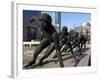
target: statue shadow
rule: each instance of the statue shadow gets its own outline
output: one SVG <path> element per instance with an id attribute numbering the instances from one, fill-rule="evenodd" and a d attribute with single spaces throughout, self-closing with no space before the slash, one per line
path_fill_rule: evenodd
<path id="1" fill-rule="evenodd" d="M 85 48 L 83 49 L 82 50 L 82 55 L 79 54 L 78 50 L 75 50 L 73 55 L 70 54 L 72 53 L 68 54 L 70 53 L 62 54 L 63 61 L 67 60 L 72 58 L 79 57 L 79 58 L 75 63 L 74 67 L 76 67 L 83 58 L 87 55 L 89 54 L 83 54 L 90 48 Z M 39 66 L 40 67 L 46 64 L 48 64 L 54 62 L 56 64 L 58 61 L 57 57 L 55 58 L 54 58 L 51 60 L 47 60 L 43 61 L 41 65 L 39 64 L 35 64 L 30 67 L 31 68 L 35 68 Z M 27 69 L 29 69 L 28 67 Z M 63 57 L 64 57 L 64 58 L 63 59 Z"/>
<path id="2" fill-rule="evenodd" d="M 79 57 L 74 66 L 74 67 L 78 66 L 79 62 L 88 54 L 84 54 L 80 56 Z"/>
<path id="3" fill-rule="evenodd" d="M 75 51 L 73 55 L 69 54 L 70 53 L 62 54 L 62 58 L 63 56 L 67 56 L 63 58 L 63 61 L 67 60 L 72 58 L 79 57 L 79 58 L 76 62 L 74 66 L 77 66 L 80 61 L 87 55 L 89 54 L 83 54 L 90 48 L 86 48 L 82 49 L 82 55 L 79 54 L 78 50 Z M 58 59 L 56 57 L 55 59 L 49 60 L 44 61 L 42 64 L 43 65 L 53 62 L 57 63 L 58 61 Z"/>

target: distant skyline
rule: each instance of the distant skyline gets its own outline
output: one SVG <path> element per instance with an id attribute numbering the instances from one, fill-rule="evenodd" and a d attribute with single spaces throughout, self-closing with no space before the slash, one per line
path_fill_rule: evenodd
<path id="1" fill-rule="evenodd" d="M 74 27 L 74 25 L 81 24 L 83 22 L 90 22 L 91 20 L 91 14 L 90 13 L 86 13 L 72 12 L 61 12 L 61 27 L 66 26 L 70 29 L 73 29 Z M 52 16 L 52 12 L 47 12 L 48 14 Z"/>
<path id="2" fill-rule="evenodd" d="M 61 28 L 62 26 L 66 26 L 70 29 L 73 29 L 75 24 L 79 24 L 83 22 L 90 22 L 91 20 L 91 14 L 90 13 L 86 13 L 72 12 L 61 12 Z M 32 16 L 39 15 L 41 15 L 39 13 L 41 12 L 39 11 L 35 11 L 27 10 L 22 11 L 24 12 L 23 15 L 25 21 L 29 21 L 30 20 Z M 48 12 L 44 11 L 47 13 L 51 16 L 52 16 L 52 12 Z M 38 13 L 38 14 L 37 15 L 37 13 Z"/>
<path id="3" fill-rule="evenodd" d="M 61 15 L 61 26 L 67 25 L 65 26 L 67 26 L 71 29 L 75 27 L 73 26 L 76 24 L 81 24 L 83 22 L 90 22 L 91 18 L 91 14 L 89 13 L 84 13 L 70 12 L 62 12 Z"/>

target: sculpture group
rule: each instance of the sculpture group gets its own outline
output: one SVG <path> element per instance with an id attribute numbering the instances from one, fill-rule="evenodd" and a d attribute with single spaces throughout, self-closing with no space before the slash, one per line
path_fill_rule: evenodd
<path id="1" fill-rule="evenodd" d="M 40 16 L 36 16 L 32 17 L 32 18 L 29 23 L 28 26 L 32 26 L 33 21 L 34 22 L 37 24 L 38 28 L 40 28 L 42 34 L 41 34 L 43 37 L 41 41 L 40 42 L 40 43 L 33 54 L 33 58 L 32 61 L 31 61 L 26 65 L 23 67 L 26 68 L 30 66 L 34 66 L 36 64 L 36 60 L 39 54 L 41 54 L 41 53 L 45 48 L 49 47 L 45 53 L 44 54 L 44 55 L 40 60 L 38 64 L 38 65 L 42 66 L 42 64 L 45 58 L 46 59 L 48 56 L 49 58 L 49 55 L 53 53 L 54 50 L 56 50 L 56 53 L 54 57 L 53 58 L 57 57 L 59 64 L 60 67 L 64 67 L 63 58 L 62 53 L 65 52 L 71 52 L 71 55 L 74 55 L 74 53 L 73 49 L 76 48 L 77 48 L 81 56 L 82 55 L 84 54 L 81 52 L 83 47 L 85 48 L 86 47 L 87 37 L 82 34 L 79 34 L 79 33 L 72 30 L 69 33 L 68 30 L 67 26 L 63 26 L 61 31 L 59 33 L 57 32 L 52 24 L 52 20 L 51 16 L 46 13 L 42 13 Z M 75 56 L 74 58 L 77 63 L 78 60 Z"/>

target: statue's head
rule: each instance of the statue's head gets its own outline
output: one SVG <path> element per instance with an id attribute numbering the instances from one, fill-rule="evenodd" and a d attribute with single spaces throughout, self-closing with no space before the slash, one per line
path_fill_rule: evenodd
<path id="1" fill-rule="evenodd" d="M 47 27 L 51 26 L 52 21 L 51 16 L 46 13 L 42 13 L 39 18 L 40 23 L 42 27 Z"/>
<path id="2" fill-rule="evenodd" d="M 80 36 L 79 35 L 78 31 L 77 33 L 76 31 L 76 37 Z"/>
<path id="3" fill-rule="evenodd" d="M 62 31 L 68 32 L 68 30 L 67 26 L 63 26 L 62 29 Z"/>
<path id="4" fill-rule="evenodd" d="M 74 33 L 76 32 L 72 29 L 71 28 L 70 33 L 74 34 L 72 33 Z"/>

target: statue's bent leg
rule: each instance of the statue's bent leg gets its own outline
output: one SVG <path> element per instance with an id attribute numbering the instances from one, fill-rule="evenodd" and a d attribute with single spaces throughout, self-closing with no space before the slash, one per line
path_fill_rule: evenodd
<path id="1" fill-rule="evenodd" d="M 49 56 L 54 50 L 55 48 L 54 47 L 54 43 L 52 43 L 48 48 L 44 56 L 40 59 L 39 64 L 40 65 L 42 65 L 43 60 Z"/>
<path id="2" fill-rule="evenodd" d="M 32 66 L 30 65 L 35 64 L 37 56 L 38 56 L 40 52 L 50 44 L 49 40 L 46 38 L 44 38 L 40 43 L 33 54 L 33 60 L 29 62 L 29 64 L 24 67 Z"/>
<path id="3" fill-rule="evenodd" d="M 61 54 L 60 50 L 59 41 L 59 37 L 56 31 L 55 34 L 54 32 L 52 36 L 54 43 L 54 47 L 55 45 L 56 52 L 60 66 L 60 67 L 64 67 L 64 66 Z"/>

